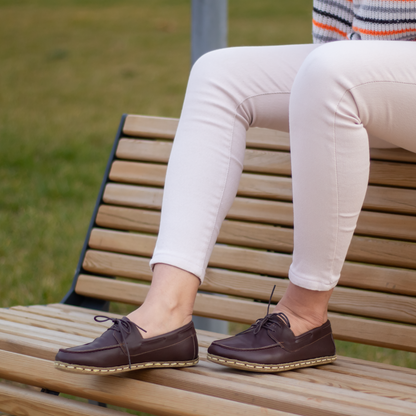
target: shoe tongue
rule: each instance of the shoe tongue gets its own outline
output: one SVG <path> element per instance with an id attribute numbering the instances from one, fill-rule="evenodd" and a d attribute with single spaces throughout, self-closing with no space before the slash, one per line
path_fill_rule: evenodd
<path id="1" fill-rule="evenodd" d="M 142 339 L 142 335 L 134 323 L 127 317 L 124 317 L 119 320 L 123 321 L 127 324 L 121 323 L 114 323 L 110 329 L 114 329 L 113 334 L 117 341 L 121 344 L 123 344 L 123 336 L 121 332 L 123 330 L 125 340 L 128 344 L 128 338 L 130 334 L 134 334 L 133 337 L 137 342 L 137 339 Z"/>

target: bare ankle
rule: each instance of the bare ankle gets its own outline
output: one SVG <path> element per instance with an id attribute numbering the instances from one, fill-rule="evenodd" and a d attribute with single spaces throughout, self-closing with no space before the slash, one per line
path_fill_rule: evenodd
<path id="1" fill-rule="evenodd" d="M 286 292 L 276 307 L 274 312 L 282 312 L 286 314 L 289 319 L 293 333 L 297 336 L 301 334 L 324 324 L 327 320 L 327 311 L 329 299 L 332 293 L 332 290 L 319 292 L 305 289 L 290 283 Z"/>
<path id="2" fill-rule="evenodd" d="M 200 282 L 198 278 L 190 273 L 172 266 L 161 264 L 155 265 L 153 278 L 151 286 L 144 303 L 140 308 L 128 315 L 128 318 L 148 332 L 142 334 L 144 338 L 148 338 L 166 333 L 185 325 L 191 321 L 194 302 Z"/>

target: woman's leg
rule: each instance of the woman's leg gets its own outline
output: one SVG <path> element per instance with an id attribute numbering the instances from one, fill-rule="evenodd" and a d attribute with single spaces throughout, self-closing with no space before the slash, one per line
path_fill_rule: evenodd
<path id="1" fill-rule="evenodd" d="M 191 318 L 191 312 L 198 284 L 203 280 L 206 267 L 223 220 L 235 198 L 243 166 L 246 130 L 251 126 L 271 128 L 288 131 L 288 112 L 290 91 L 297 72 L 304 59 L 317 46 L 311 45 L 295 45 L 289 46 L 238 48 L 220 50 L 205 55 L 195 64 L 190 77 L 181 118 L 169 162 L 164 194 L 160 232 L 152 261 L 154 272 L 150 292 L 143 306 L 129 315 L 130 319 L 149 331 L 143 336 L 150 337 L 177 328 L 180 322 L 188 322 Z"/>
<path id="2" fill-rule="evenodd" d="M 288 107 L 291 88 L 297 72 L 304 59 L 316 46 L 311 45 L 221 49 L 207 54 L 197 62 L 192 70 L 181 116 L 168 167 L 165 185 L 160 230 L 151 264 L 163 263 L 173 265 L 194 274 L 202 281 L 209 258 L 223 220 L 235 198 L 243 166 L 246 131 L 250 126 L 272 128 L 288 131 L 289 125 Z"/>
<path id="3" fill-rule="evenodd" d="M 415 46 L 413 42 L 346 41 L 323 45 L 308 56 L 300 69 L 293 86 L 290 105 L 290 122 L 295 233 L 294 238 L 294 259 L 290 271 L 291 288 L 276 308 L 289 314 L 305 316 L 306 310 L 315 311 L 319 322 L 326 320 L 326 308 L 331 290 L 337 283 L 366 193 L 369 171 L 369 138 L 378 147 L 389 142 L 391 147 L 398 146 L 416 152 L 416 120 L 413 114 L 416 107 L 416 63 Z"/>
<path id="4" fill-rule="evenodd" d="M 289 275 L 291 281 L 287 291 L 271 315 L 259 320 L 248 330 L 233 337 L 213 342 L 208 351 L 208 359 L 227 366 L 253 371 L 273 372 L 331 362 L 336 358 L 330 325 L 327 321 L 327 306 L 332 290 L 337 283 L 363 202 L 367 187 L 369 170 L 369 136 L 416 152 L 416 123 L 413 113 L 416 106 L 416 61 L 414 42 L 345 41 L 324 45 L 310 53 L 299 70 L 292 88 L 289 111 L 290 121 L 294 214 L 294 256 Z"/>

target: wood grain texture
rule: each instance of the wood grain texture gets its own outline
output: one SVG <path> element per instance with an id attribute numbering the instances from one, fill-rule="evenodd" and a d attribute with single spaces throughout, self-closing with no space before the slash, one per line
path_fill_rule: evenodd
<path id="1" fill-rule="evenodd" d="M 135 137 L 158 138 L 173 140 L 178 124 L 178 119 L 132 115 L 127 116 L 123 131 L 126 135 Z M 289 137 L 288 133 L 267 129 L 253 128 L 248 131 L 246 140 L 247 146 L 257 148 L 270 149 L 289 150 Z"/>
<path id="2" fill-rule="evenodd" d="M 221 369 L 214 369 L 207 361 L 202 361 L 198 367 L 190 371 L 179 372 L 169 371 L 162 377 L 160 373 L 153 371 L 132 375 L 134 378 L 168 386 L 177 386 L 188 391 L 205 392 L 209 394 L 226 398 L 239 397 L 240 400 L 261 406 L 267 404 L 272 408 L 278 404 L 285 410 L 295 412 L 302 415 L 314 414 L 318 411 L 320 415 L 352 414 L 368 414 L 369 412 L 395 414 L 411 415 L 416 406 L 406 408 L 397 410 L 399 401 L 394 400 L 382 399 L 365 395 L 359 392 L 349 394 L 339 389 L 325 386 L 317 387 L 298 384 L 285 385 L 285 380 L 274 376 L 275 384 L 255 380 L 252 377 Z"/>
<path id="3" fill-rule="evenodd" d="M 97 327 L 86 323 L 82 324 L 70 322 L 65 322 L 59 319 L 44 317 L 21 311 L 15 311 L 7 309 L 0 309 L 0 318 L 12 322 L 20 323 L 37 327 L 42 328 L 59 331 L 61 330 L 65 332 L 64 328 L 71 328 L 71 332 L 77 335 L 88 337 L 90 337 L 92 332 L 94 333 Z"/>
<path id="4" fill-rule="evenodd" d="M 121 139 L 117 151 L 117 157 L 122 159 L 133 160 L 140 162 L 148 162 L 167 163 L 170 155 L 172 143 L 151 140 L 133 139 Z M 416 188 L 416 165 L 407 163 L 403 163 L 382 161 L 372 161 L 370 171 L 369 184 Z M 290 155 L 288 152 L 252 149 L 248 148 L 245 153 L 244 164 L 244 172 L 251 172 L 291 176 L 291 166 Z M 114 163 L 122 163 L 122 161 L 117 161 Z"/>
<path id="5" fill-rule="evenodd" d="M 162 189 L 143 187 L 128 185 L 123 185 L 110 183 L 106 185 L 103 197 L 105 203 L 152 209 L 160 209 L 162 203 L 163 193 Z"/>
<path id="6" fill-rule="evenodd" d="M 370 176 L 369 182 L 372 184 L 402 187 L 416 188 L 416 164 L 378 161 L 371 161 Z"/>
<path id="7" fill-rule="evenodd" d="M 341 286 L 373 290 L 390 293 L 394 293 L 415 296 L 416 290 L 414 283 L 416 278 L 414 270 L 371 266 L 356 263 L 346 262 L 343 267 L 339 284 Z M 84 269 L 92 273 L 111 276 L 117 276 L 142 280 L 151 280 L 151 273 L 149 265 L 150 258 L 93 250 L 87 250 L 83 264 Z M 212 291 L 222 292 L 228 285 L 227 280 L 231 278 L 228 274 L 234 275 L 236 279 L 240 278 L 243 274 L 236 271 L 228 271 L 223 269 L 215 271 L 219 277 L 219 282 L 218 287 L 212 287 Z M 253 284 L 256 284 L 256 277 L 258 273 L 254 272 L 247 276 L 253 276 Z M 213 266 L 208 268 L 207 276 L 214 272 Z M 286 272 L 280 277 L 287 277 L 288 266 L 282 270 Z M 268 290 L 262 297 L 268 299 Z M 274 268 L 271 273 L 264 273 L 270 275 L 276 274 Z"/>
<path id="8" fill-rule="evenodd" d="M 135 115 L 127 115 L 123 129 L 123 133 L 130 136 L 140 137 L 159 138 L 173 139 L 177 129 L 178 123 L 178 119 Z"/>
<path id="9" fill-rule="evenodd" d="M 370 151 L 370 156 L 372 160 L 394 161 L 401 162 L 416 163 L 416 153 L 408 151 L 404 149 L 397 148 L 391 149 L 379 149 L 371 148 Z"/>
<path id="10" fill-rule="evenodd" d="M 0 410 L 16 416 L 109 416 L 125 416 L 126 413 L 111 409 L 100 407 L 90 404 L 72 400 L 43 393 L 39 391 L 34 391 L 0 383 Z"/>
<path id="11" fill-rule="evenodd" d="M 405 323 L 416 323 L 416 299 L 412 297 L 365 291 L 340 287 L 336 287 L 329 303 L 330 311 Z M 286 289 L 288 283 L 287 279 L 274 279 L 261 276 L 254 278 L 247 274 L 236 274 L 232 276 L 228 275 L 228 280 L 226 284 L 216 277 L 212 270 L 207 276 L 207 282 L 202 285 L 201 289 L 229 295 L 247 298 L 250 304 L 251 299 L 267 301 L 267 296 L 275 284 L 276 286 L 273 302 L 279 301 Z M 131 293 L 124 293 L 134 289 L 134 285 L 124 285 L 125 282 L 97 278 L 97 284 L 106 285 L 117 291 L 119 301 L 124 298 L 130 303 Z M 91 289 L 88 295 L 94 297 L 94 291 L 90 285 Z M 94 276 L 90 276 L 88 280 L 92 286 Z M 223 315 L 223 319 L 228 319 L 228 315 Z M 87 295 L 84 288 L 82 294 Z M 87 279 L 83 274 L 81 279 Z M 80 288 L 77 284 L 77 293 Z"/>
<path id="12" fill-rule="evenodd" d="M 363 206 L 366 210 L 416 215 L 416 190 L 412 189 L 408 189 L 385 187 L 369 186 Z M 242 175 L 238 191 L 238 196 L 264 199 L 269 202 L 276 200 L 289 202 L 292 200 L 291 179 L 283 177 L 264 176 L 246 173 Z M 104 196 L 104 202 L 117 205 L 133 206 L 147 208 L 160 208 L 163 192 L 161 188 L 151 188 L 147 187 L 110 183 L 107 184 Z M 146 184 L 144 179 L 134 175 L 129 177 L 129 181 L 140 182 L 141 185 L 149 185 L 162 183 L 164 176 L 164 169 L 157 167 L 158 176 L 148 179 Z M 146 173 L 144 177 L 150 178 Z M 147 166 L 141 166 L 142 170 Z M 150 170 L 153 168 L 146 167 Z M 149 204 L 150 200 L 153 204 Z"/>
<path id="13" fill-rule="evenodd" d="M 291 254 L 293 250 L 293 233 L 291 229 L 267 225 L 225 220 L 222 226 L 216 243 L 259 249 L 271 250 Z M 354 236 L 347 254 L 348 260 L 366 263 L 416 269 L 416 243 L 394 240 L 369 237 Z M 111 251 L 130 253 L 141 255 L 152 255 L 147 251 L 130 251 L 140 244 L 141 239 L 148 239 L 140 234 L 125 233 L 116 231 L 95 229 L 92 233 L 90 247 Z M 159 228 L 155 226 L 152 230 L 149 224 L 148 217 L 155 224 L 157 220 L 153 213 L 144 217 L 144 230 L 135 227 L 136 231 L 152 232 L 156 234 Z M 99 234 L 101 236 L 99 240 L 95 236 Z M 261 252 L 255 252 L 253 256 Z"/>
<path id="14" fill-rule="evenodd" d="M 46 388 L 81 397 L 135 410 L 147 412 L 157 415 L 200 416 L 221 416 L 225 415 L 252 416 L 260 415 L 281 416 L 286 414 L 276 410 L 251 405 L 232 400 L 228 400 L 173 388 L 131 379 L 118 377 L 86 376 L 55 370 L 53 362 L 0 350 L 0 377 L 7 375 L 8 379 L 18 382 Z M 14 366 L 8 365 L 12 361 Z"/>
<path id="15" fill-rule="evenodd" d="M 248 244 L 248 239 L 257 240 L 252 245 L 255 249 L 263 248 L 267 250 L 252 250 L 242 247 L 219 245 L 215 246 L 209 262 L 209 266 L 230 269 L 264 273 L 273 276 L 287 276 L 292 257 L 284 252 L 290 252 L 292 248 L 292 235 L 290 230 L 275 228 L 270 228 L 263 230 L 259 227 L 248 227 L 240 227 L 236 231 L 245 232 L 246 239 L 239 238 L 235 233 L 230 236 L 225 231 L 220 239 L 220 243 Z M 359 237 L 355 237 L 352 244 L 347 259 L 385 265 L 397 265 L 403 267 L 416 268 L 416 244 L 412 243 Z M 156 236 L 101 229 L 92 229 L 89 246 L 94 249 L 127 254 L 151 257 L 156 243 Z M 362 265 L 362 272 L 361 279 L 366 276 L 368 269 L 377 270 L 380 276 L 384 272 L 375 266 L 368 266 Z M 348 278 L 349 271 L 355 272 L 355 268 L 346 262 L 342 276 Z M 401 273 L 393 271 L 401 269 L 388 269 L 394 280 L 394 275 L 412 275 L 411 271 L 405 270 Z M 388 287 L 383 279 L 379 277 L 379 287 L 384 291 L 388 291 Z M 410 285 L 410 291 L 414 284 L 414 280 L 407 281 Z M 283 253 L 269 252 L 270 249 L 283 251 Z M 354 287 L 352 276 L 349 285 Z M 413 280 L 416 275 L 413 272 Z M 360 283 L 358 287 L 363 287 Z M 273 240 L 272 244 L 269 240 Z"/>
<path id="16" fill-rule="evenodd" d="M 141 138 L 160 138 L 173 140 L 178 124 L 178 119 L 155 117 L 136 115 L 127 115 L 126 122 L 123 131 L 126 135 Z M 262 128 L 250 128 L 247 133 L 246 143 L 248 147 L 289 151 L 289 133 Z M 375 160 L 411 162 L 416 162 L 416 154 L 402 149 L 370 149 L 371 158 Z"/>
<path id="17" fill-rule="evenodd" d="M 172 147 L 172 143 L 163 141 L 136 139 L 127 139 L 125 138 L 120 140 L 117 150 L 116 155 L 119 159 L 132 160 L 140 162 L 148 162 L 167 163 L 169 158 Z M 253 172 L 286 175 L 290 175 L 291 171 L 290 162 L 290 156 L 288 152 L 264 150 L 252 149 L 248 148 L 245 153 L 244 166 L 244 170 Z"/>
<path id="18" fill-rule="evenodd" d="M 362 211 L 359 218 L 356 233 L 365 236 L 380 237 L 412 241 L 416 241 L 416 217 L 402 215 L 381 213 L 366 211 Z M 160 218 L 160 212 L 142 209 L 138 209 L 109 205 L 100 205 L 96 219 L 96 223 L 100 226 L 113 229 L 139 231 L 157 233 L 159 228 Z M 282 203 L 278 205 L 273 202 L 275 205 L 271 212 L 273 216 L 271 223 L 276 226 L 280 221 L 280 225 L 289 226 L 293 226 L 292 209 L 292 204 L 288 203 Z M 227 216 L 228 219 L 244 220 L 244 226 L 258 227 L 262 228 L 262 223 L 267 223 L 269 219 L 264 217 L 261 218 L 261 222 L 257 222 L 255 218 L 261 215 L 254 212 L 250 218 L 254 218 L 247 224 L 247 215 L 230 212 Z M 229 220 L 224 221 L 220 234 L 224 231 L 224 225 L 229 224 Z M 235 204 L 231 210 L 234 211 Z M 256 209 L 262 211 L 260 207 Z"/>
<path id="19" fill-rule="evenodd" d="M 327 371 L 338 367 L 338 361 L 344 358 L 340 357 L 331 366 L 322 366 L 314 368 L 303 369 L 298 371 L 259 375 L 254 373 L 231 372 L 226 369 L 219 369 L 213 374 L 214 367 L 205 360 L 204 352 L 200 351 L 201 361 L 200 366 L 187 369 L 183 372 L 194 374 L 204 375 L 208 377 L 235 382 L 248 387 L 260 388 L 302 395 L 312 398 L 327 400 L 333 400 L 335 407 L 339 404 L 351 403 L 365 407 L 369 407 L 375 410 L 379 406 L 380 411 L 400 412 L 401 407 L 405 408 L 405 413 L 414 411 L 415 407 L 414 400 L 414 388 L 405 388 L 401 391 L 402 384 L 389 381 L 379 382 L 371 389 L 371 376 L 365 377 L 352 377 L 357 384 L 351 390 L 347 384 L 339 388 L 331 373 L 326 379 Z M 150 375 L 154 381 L 158 375 L 154 370 Z M 359 386 L 362 378 L 366 381 L 368 385 Z M 367 367 L 368 373 L 372 375 L 371 366 Z M 392 390 L 388 390 L 388 385 L 392 385 Z M 312 372 L 316 375 L 316 379 L 311 376 Z M 171 374 L 172 379 L 178 374 Z"/>

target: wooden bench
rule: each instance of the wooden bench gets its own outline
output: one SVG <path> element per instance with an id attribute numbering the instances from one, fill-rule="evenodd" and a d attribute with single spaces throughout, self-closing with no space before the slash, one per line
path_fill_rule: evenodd
<path id="1" fill-rule="evenodd" d="M 105 309 L 110 301 L 140 305 L 146 295 L 151 275 L 148 263 L 156 241 L 166 167 L 178 120 L 130 115 L 122 119 L 72 287 L 62 303 L 43 306 L 19 306 L 0 310 L 0 378 L 158 415 L 355 415 L 416 415 L 416 370 L 344 357 L 329 365 L 275 374 L 260 374 L 241 372 L 206 362 L 206 347 L 221 335 L 199 330 L 200 362 L 195 368 L 143 370 L 118 376 L 87 376 L 59 371 L 54 368 L 53 360 L 58 348 L 85 343 L 99 335 L 107 325 L 93 322 L 93 315 L 103 313 L 90 308 Z M 339 286 L 335 290 L 330 303 L 330 318 L 336 339 L 416 352 L 416 155 L 403 150 L 373 150 L 370 186 Z M 286 288 L 292 248 L 292 214 L 289 143 L 287 134 L 263 129 L 253 129 L 248 132 L 245 168 L 237 197 L 223 225 L 209 265 L 206 279 L 196 300 L 194 314 L 248 324 L 265 314 L 267 301 L 273 285 L 277 286 L 274 297 L 276 303 Z M 13 383 L 0 383 L 0 410 L 16 415 L 116 415 L 120 412 L 20 387 Z M 209 292 L 227 295 L 213 297 Z"/>

